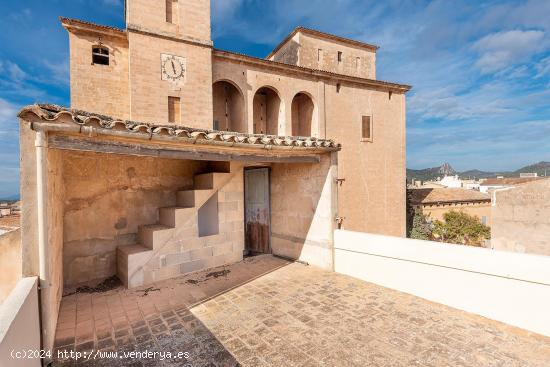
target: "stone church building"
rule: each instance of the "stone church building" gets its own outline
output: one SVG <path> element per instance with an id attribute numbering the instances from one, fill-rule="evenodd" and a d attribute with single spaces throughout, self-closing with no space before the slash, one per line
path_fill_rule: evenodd
<path id="1" fill-rule="evenodd" d="M 59 305 L 64 289 L 116 275 L 129 287 L 143 286 L 185 273 L 240 261 L 244 254 L 271 253 L 332 270 L 333 230 L 337 228 L 399 236 L 405 235 L 405 95 L 410 86 L 376 80 L 376 46 L 300 27 L 296 28 L 264 59 L 216 49 L 211 39 L 210 0 L 126 0 L 124 30 L 73 19 L 60 18 L 69 35 L 71 108 L 43 104 L 27 106 L 20 113 L 23 276 L 40 275 L 44 346 L 52 345 Z"/>

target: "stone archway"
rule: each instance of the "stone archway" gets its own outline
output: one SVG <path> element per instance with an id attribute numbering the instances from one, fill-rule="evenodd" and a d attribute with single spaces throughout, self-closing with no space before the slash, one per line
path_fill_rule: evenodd
<path id="1" fill-rule="evenodd" d="M 213 84 L 213 130 L 229 131 L 245 133 L 247 132 L 247 125 L 245 117 L 244 97 L 241 91 L 233 84 L 227 81 L 224 80 L 218 81 Z"/>
<path id="2" fill-rule="evenodd" d="M 314 109 L 314 104 L 310 96 L 304 93 L 300 92 L 293 97 L 291 109 L 292 115 L 292 136 L 312 136 L 312 129 Z"/>
<path id="3" fill-rule="evenodd" d="M 261 134 L 278 135 L 279 121 L 282 115 L 281 110 L 281 100 L 276 90 L 270 87 L 263 87 L 258 89 L 254 96 L 253 103 L 253 129 L 255 134 Z"/>

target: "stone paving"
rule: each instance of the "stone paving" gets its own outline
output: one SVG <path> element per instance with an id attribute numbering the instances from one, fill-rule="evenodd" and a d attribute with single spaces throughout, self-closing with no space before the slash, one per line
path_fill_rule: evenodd
<path id="1" fill-rule="evenodd" d="M 56 350 L 79 351 L 154 351 L 189 352 L 189 358 L 161 360 L 157 358 L 80 360 L 76 365 L 109 366 L 405 366 L 541 366 L 550 366 L 550 339 L 536 334 L 346 276 L 295 263 L 290 263 L 271 256 L 261 256 L 212 272 L 203 272 L 158 283 L 144 296 L 146 292 L 119 288 L 105 293 L 80 294 L 64 297 L 56 337 Z M 54 365 L 74 365 L 76 361 L 67 358 L 55 360 Z"/>

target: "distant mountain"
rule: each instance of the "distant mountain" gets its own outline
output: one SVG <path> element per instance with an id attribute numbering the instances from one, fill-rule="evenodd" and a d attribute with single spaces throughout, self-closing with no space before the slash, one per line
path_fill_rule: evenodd
<path id="1" fill-rule="evenodd" d="M 483 171 L 475 169 L 474 170 L 470 170 L 462 172 L 459 173 L 460 178 L 467 179 L 472 179 L 487 178 L 494 177 L 498 175 L 506 175 L 506 173 L 502 173 Z"/>
<path id="2" fill-rule="evenodd" d="M 452 167 L 449 163 L 445 163 L 439 167 L 435 167 L 417 170 L 413 169 L 407 169 L 407 179 L 410 180 L 414 178 L 416 180 L 426 181 L 435 180 L 439 177 L 441 178 L 447 175 L 453 175 L 458 174 Z"/>
<path id="3" fill-rule="evenodd" d="M 407 169 L 407 180 L 409 181 L 413 179 L 424 181 L 432 181 L 445 176 L 446 175 L 457 175 L 463 179 L 474 179 L 487 178 L 499 176 L 512 177 L 518 177 L 520 173 L 536 173 L 540 176 L 550 176 L 550 162 L 543 161 L 523 167 L 515 171 L 507 172 L 497 172 L 483 171 L 476 169 L 458 172 L 453 169 L 449 163 L 445 163 L 439 167 L 428 168 L 424 169 Z"/>
<path id="4" fill-rule="evenodd" d="M 539 177 L 540 176 L 550 176 L 550 162 L 542 161 L 537 163 L 523 167 L 515 171 L 513 175 L 517 176 L 521 173 L 537 173 Z"/>

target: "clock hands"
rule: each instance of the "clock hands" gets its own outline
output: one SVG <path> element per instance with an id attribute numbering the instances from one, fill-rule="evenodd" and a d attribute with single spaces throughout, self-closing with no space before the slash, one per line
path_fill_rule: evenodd
<path id="1" fill-rule="evenodd" d="M 175 76 L 176 72 L 174 62 L 175 61 L 171 60 L 172 69 L 174 73 Z"/>

